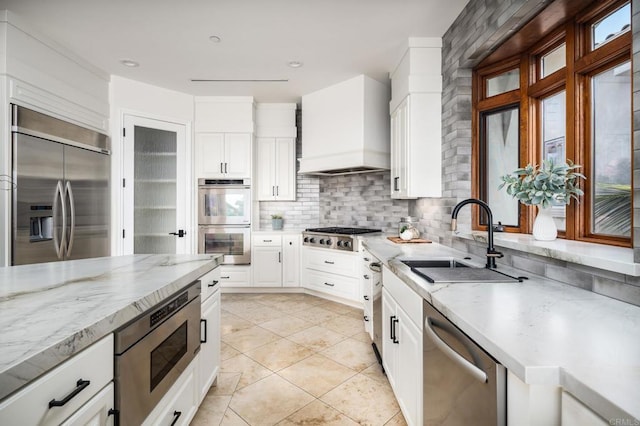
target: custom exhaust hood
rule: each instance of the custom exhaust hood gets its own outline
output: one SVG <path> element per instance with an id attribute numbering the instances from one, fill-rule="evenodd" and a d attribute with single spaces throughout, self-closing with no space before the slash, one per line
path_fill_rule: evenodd
<path id="1" fill-rule="evenodd" d="M 340 175 L 388 170 L 390 166 L 389 110 L 390 88 L 386 85 L 364 75 L 356 77 L 309 94 L 302 97 L 302 156 L 298 174 L 329 175 Z"/>

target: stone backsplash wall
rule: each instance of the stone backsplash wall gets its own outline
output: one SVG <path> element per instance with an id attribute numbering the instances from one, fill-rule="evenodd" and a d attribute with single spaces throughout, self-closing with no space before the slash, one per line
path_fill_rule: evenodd
<path id="1" fill-rule="evenodd" d="M 327 177 L 320 178 L 320 222 L 322 226 L 348 226 L 367 227 L 381 229 L 386 232 L 397 232 L 397 224 L 400 218 L 409 215 L 409 200 L 392 200 L 390 195 L 391 191 L 390 171 L 370 173 Z"/>

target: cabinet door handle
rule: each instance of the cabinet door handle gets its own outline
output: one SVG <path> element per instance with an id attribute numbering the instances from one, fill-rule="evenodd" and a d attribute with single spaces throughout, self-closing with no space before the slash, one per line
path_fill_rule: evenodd
<path id="1" fill-rule="evenodd" d="M 394 328 L 394 322 L 395 316 L 390 316 L 390 321 L 389 325 L 390 329 L 390 339 L 393 341 L 395 341 Z"/>
<path id="2" fill-rule="evenodd" d="M 393 343 L 398 344 L 399 344 L 399 341 L 397 337 L 396 324 L 400 323 L 399 322 L 399 319 L 394 316 L 393 323 Z"/>
<path id="3" fill-rule="evenodd" d="M 282 257 L 281 259 L 282 253 L 280 252 L 278 252 L 278 262 L 281 263 L 282 263 Z"/>
<path id="4" fill-rule="evenodd" d="M 208 287 L 213 287 L 218 284 L 219 281 L 217 280 L 213 280 L 209 285 L 208 283 Z"/>
<path id="5" fill-rule="evenodd" d="M 324 285 L 326 285 L 332 287 L 336 284 L 325 282 L 324 281 Z"/>
<path id="6" fill-rule="evenodd" d="M 204 324 L 204 333 L 202 333 L 202 326 L 201 329 L 201 334 L 200 343 L 207 343 L 207 334 L 208 336 L 207 327 L 207 320 L 205 319 L 200 319 L 201 325 Z"/>
<path id="7" fill-rule="evenodd" d="M 227 173 L 228 173 L 227 167 L 228 163 L 225 162 L 224 165 L 224 172 Z"/>
<path id="8" fill-rule="evenodd" d="M 83 390 L 90 385 L 90 381 L 88 380 L 79 379 L 76 384 L 76 388 L 61 400 L 52 399 L 49 403 L 49 409 L 55 407 L 59 407 L 63 406 L 76 396 Z"/>
<path id="9" fill-rule="evenodd" d="M 279 196 L 279 186 L 276 186 L 276 196 Z"/>
<path id="10" fill-rule="evenodd" d="M 368 315 L 367 317 L 365 314 L 364 319 L 364 321 L 367 322 L 369 321 Z"/>
<path id="11" fill-rule="evenodd" d="M 399 181 L 399 177 L 395 177 L 394 180 L 394 191 L 399 191 L 399 187 L 398 183 Z"/>
<path id="12" fill-rule="evenodd" d="M 325 260 L 324 262 L 325 264 L 329 264 L 333 265 L 334 263 L 333 261 L 329 261 Z"/>
<path id="13" fill-rule="evenodd" d="M 272 186 L 272 196 L 275 196 L 275 186 Z"/>
<path id="14" fill-rule="evenodd" d="M 113 409 L 109 409 L 108 414 L 108 416 L 114 415 L 114 423 L 115 425 L 119 425 L 120 423 L 120 419 L 119 417 L 120 411 L 112 408 Z"/>
<path id="15" fill-rule="evenodd" d="M 224 173 L 223 164 L 221 161 L 220 166 L 220 173 Z"/>
<path id="16" fill-rule="evenodd" d="M 174 417 L 174 418 L 170 426 L 174 426 L 175 425 L 182 414 L 182 412 L 180 411 L 174 411 L 173 415 Z"/>
<path id="17" fill-rule="evenodd" d="M 365 274 L 363 275 L 364 279 L 369 280 L 370 279 L 369 275 Z"/>
<path id="18" fill-rule="evenodd" d="M 365 257 L 362 259 L 366 262 L 369 262 L 371 260 L 369 258 Z"/>
<path id="19" fill-rule="evenodd" d="M 364 300 L 368 301 L 369 300 L 369 296 L 365 295 L 363 296 L 364 298 Z"/>

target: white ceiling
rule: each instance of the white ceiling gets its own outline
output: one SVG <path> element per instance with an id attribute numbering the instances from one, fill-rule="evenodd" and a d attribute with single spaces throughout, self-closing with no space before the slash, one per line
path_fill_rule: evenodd
<path id="1" fill-rule="evenodd" d="M 388 81 L 388 74 L 397 63 L 408 36 L 441 37 L 469 0 L 97 0 L 0 0 L 0 9 L 7 9 L 16 14 L 33 28 L 108 73 L 195 95 L 250 95 L 260 102 L 297 102 L 302 95 L 361 74 L 366 74 L 381 81 Z M 233 83 L 227 82 L 191 82 L 190 79 L 288 79 L 288 82 Z M 124 58 L 140 62 L 139 68 L 127 68 L 119 63 Z M 293 69 L 286 64 L 293 60 L 304 62 L 303 68 Z M 223 41 L 216 44 L 208 40 L 211 35 L 218 35 Z"/>

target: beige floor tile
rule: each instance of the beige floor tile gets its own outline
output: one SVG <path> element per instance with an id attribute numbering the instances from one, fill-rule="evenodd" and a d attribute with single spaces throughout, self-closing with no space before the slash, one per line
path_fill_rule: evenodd
<path id="1" fill-rule="evenodd" d="M 296 425 L 313 426 L 327 425 L 330 426 L 357 426 L 358 424 L 341 413 L 318 400 L 315 400 L 278 424 L 280 426 L 292 426 Z"/>
<path id="2" fill-rule="evenodd" d="M 254 326 L 252 327 L 222 336 L 222 341 L 231 346 L 238 351 L 243 352 L 256 348 L 280 339 L 281 337 L 273 333 L 258 326 Z"/>
<path id="3" fill-rule="evenodd" d="M 240 317 L 252 322 L 255 324 L 260 324 L 274 319 L 281 318 L 287 315 L 287 313 L 277 310 L 265 305 L 259 305 L 261 306 L 240 312 L 236 312 L 236 315 L 240 316 Z"/>
<path id="4" fill-rule="evenodd" d="M 363 375 L 359 374 L 326 394 L 320 398 L 325 403 L 338 410 L 357 422 L 370 425 L 383 425 L 387 422 L 399 411 L 399 407 L 389 386 Z"/>
<path id="5" fill-rule="evenodd" d="M 320 351 L 333 345 L 346 338 L 345 336 L 320 326 L 315 326 L 289 336 L 288 339 L 307 347 L 316 351 Z"/>
<path id="6" fill-rule="evenodd" d="M 352 308 L 349 311 L 341 315 L 357 319 L 362 320 L 363 315 L 363 311 L 362 309 Z"/>
<path id="7" fill-rule="evenodd" d="M 346 316 L 340 316 L 333 318 L 321 323 L 320 325 L 333 331 L 337 332 L 346 336 L 351 336 L 359 332 L 364 331 L 364 325 L 362 319 L 363 318 L 357 319 Z"/>
<path id="8" fill-rule="evenodd" d="M 302 300 L 282 300 L 269 305 L 273 308 L 284 312 L 288 314 L 305 310 L 309 309 L 315 306 L 315 304 L 306 302 Z"/>
<path id="9" fill-rule="evenodd" d="M 370 335 L 363 329 L 350 336 L 351 338 L 367 343 L 371 344 L 372 342 Z"/>
<path id="10" fill-rule="evenodd" d="M 377 362 L 370 366 L 361 372 L 361 374 L 366 376 L 370 378 L 381 382 L 388 385 L 388 381 L 387 377 L 383 371 L 382 366 Z"/>
<path id="11" fill-rule="evenodd" d="M 347 380 L 356 374 L 356 372 L 321 355 L 314 355 L 278 372 L 279 375 L 313 395 L 319 397 Z"/>
<path id="12" fill-rule="evenodd" d="M 231 358 L 241 353 L 235 349 L 227 344 L 223 342 L 221 342 L 221 360 L 223 361 L 227 359 Z"/>
<path id="13" fill-rule="evenodd" d="M 247 422 L 246 422 L 236 413 L 232 409 L 228 408 L 224 415 L 224 417 L 219 426 L 249 426 Z"/>
<path id="14" fill-rule="evenodd" d="M 262 365 L 275 372 L 291 365 L 314 354 L 314 351 L 284 338 L 259 347 L 250 351 L 245 352 L 245 354 Z"/>
<path id="15" fill-rule="evenodd" d="M 275 374 L 237 391 L 232 397 L 229 407 L 251 425 L 273 425 L 310 403 L 315 398 Z"/>
<path id="16" fill-rule="evenodd" d="M 235 391 L 241 376 L 241 373 L 227 373 L 219 372 L 215 385 L 211 387 L 208 393 L 209 394 L 220 396 L 225 395 L 232 395 L 234 391 Z"/>
<path id="17" fill-rule="evenodd" d="M 223 373 L 242 373 L 236 388 L 236 391 L 244 387 L 270 375 L 274 373 L 273 372 L 243 354 L 240 354 L 222 362 L 221 371 Z"/>
<path id="18" fill-rule="evenodd" d="M 238 299 L 230 301 L 221 303 L 221 308 L 226 311 L 236 314 L 263 307 L 265 306 L 258 302 L 246 299 Z"/>
<path id="19" fill-rule="evenodd" d="M 322 351 L 321 354 L 327 357 L 358 372 L 363 370 L 375 363 L 377 365 L 377 360 L 370 344 L 358 341 L 354 339 L 348 338 Z"/>
<path id="20" fill-rule="evenodd" d="M 312 304 L 317 305 L 324 303 L 328 300 L 317 296 L 306 294 L 301 294 L 301 299 L 307 302 Z"/>
<path id="21" fill-rule="evenodd" d="M 401 412 L 400 412 L 394 416 L 391 420 L 384 425 L 386 426 L 407 426 L 407 424 Z"/>
<path id="22" fill-rule="evenodd" d="M 317 305 L 320 307 L 342 315 L 348 314 L 355 310 L 357 311 L 358 309 L 344 304 L 332 301 L 325 301 L 327 302 Z M 362 313 L 362 308 L 358 310 Z"/>
<path id="23" fill-rule="evenodd" d="M 198 410 L 191 423 L 192 426 L 200 426 L 219 425 L 223 418 L 232 396 L 213 396 L 207 395 L 202 402 Z"/>
<path id="24" fill-rule="evenodd" d="M 252 327 L 255 324 L 245 319 L 241 318 L 236 315 L 229 312 L 223 311 L 221 315 L 221 334 L 222 336 Z"/>
<path id="25" fill-rule="evenodd" d="M 315 324 L 318 324 L 329 320 L 340 315 L 338 314 L 318 306 L 312 306 L 311 308 L 296 312 L 292 312 L 291 315 L 295 316 Z"/>
<path id="26" fill-rule="evenodd" d="M 285 337 L 298 332 L 304 330 L 313 326 L 313 324 L 300 318 L 289 316 L 279 318 L 259 324 L 261 327 L 271 331 L 283 337 Z"/>

